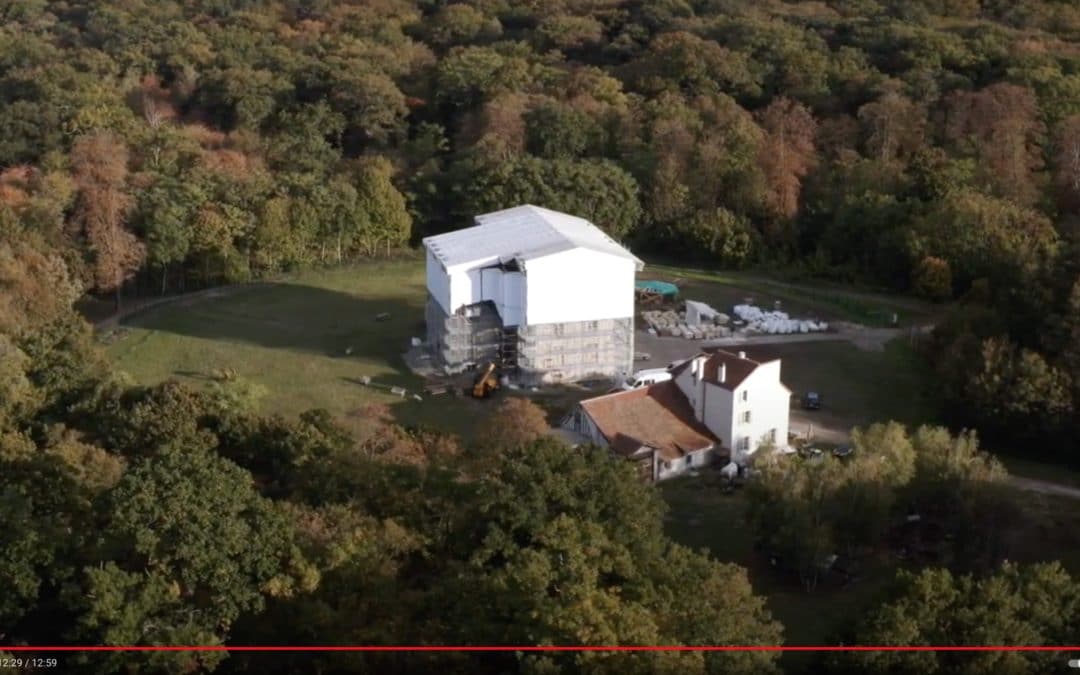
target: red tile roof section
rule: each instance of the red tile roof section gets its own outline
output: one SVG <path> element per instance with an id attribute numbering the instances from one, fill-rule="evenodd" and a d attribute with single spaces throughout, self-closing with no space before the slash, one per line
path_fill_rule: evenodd
<path id="1" fill-rule="evenodd" d="M 720 441 L 695 419 L 691 406 L 673 380 L 653 385 L 581 401 L 581 408 L 587 413 L 614 451 L 623 456 L 630 456 L 644 445 L 656 448 L 664 459 L 676 459 L 694 451 L 720 445 Z"/>

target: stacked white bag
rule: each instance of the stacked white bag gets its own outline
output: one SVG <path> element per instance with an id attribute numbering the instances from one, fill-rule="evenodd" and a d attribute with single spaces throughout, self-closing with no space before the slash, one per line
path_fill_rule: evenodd
<path id="1" fill-rule="evenodd" d="M 747 332 L 774 334 L 784 334 L 818 332 L 828 330 L 828 323 L 805 320 L 792 319 L 787 313 L 780 311 L 767 311 L 752 305 L 742 304 L 734 306 L 733 311 L 736 317 L 745 322 Z"/>

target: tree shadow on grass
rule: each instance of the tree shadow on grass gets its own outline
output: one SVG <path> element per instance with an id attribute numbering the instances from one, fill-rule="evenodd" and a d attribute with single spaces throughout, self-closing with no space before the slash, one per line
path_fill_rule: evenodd
<path id="1" fill-rule="evenodd" d="M 203 298 L 193 302 L 162 306 L 130 318 L 124 323 L 152 330 L 216 341 L 243 343 L 264 347 L 346 358 L 383 360 L 400 370 L 405 367 L 400 355 L 408 348 L 410 337 L 422 335 L 425 297 L 422 289 L 411 285 L 402 287 L 400 296 L 391 297 L 345 293 L 320 287 L 291 283 L 283 283 L 242 289 L 224 296 Z"/>

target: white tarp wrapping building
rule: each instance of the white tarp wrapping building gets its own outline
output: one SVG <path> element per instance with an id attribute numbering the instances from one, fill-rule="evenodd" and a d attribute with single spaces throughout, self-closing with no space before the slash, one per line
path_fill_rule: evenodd
<path id="1" fill-rule="evenodd" d="M 491 360 L 517 371 L 523 381 L 568 381 L 593 376 L 612 376 L 631 372 L 633 364 L 634 279 L 643 266 L 642 261 L 585 219 L 535 206 L 525 205 L 477 216 L 473 227 L 425 238 L 427 291 L 427 341 L 434 354 L 450 369 Z"/>

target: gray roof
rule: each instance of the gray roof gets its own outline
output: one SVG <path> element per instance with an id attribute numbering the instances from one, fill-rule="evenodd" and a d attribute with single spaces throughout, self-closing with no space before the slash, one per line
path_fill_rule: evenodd
<path id="1" fill-rule="evenodd" d="M 643 262 L 586 219 L 532 205 L 524 205 L 476 216 L 476 226 L 422 239 L 423 244 L 446 268 L 471 267 L 497 261 L 526 260 L 577 248 L 584 248 L 633 260 L 639 270 L 645 266 Z"/>

